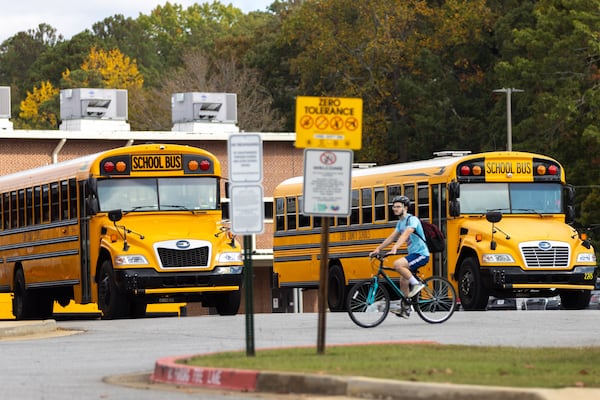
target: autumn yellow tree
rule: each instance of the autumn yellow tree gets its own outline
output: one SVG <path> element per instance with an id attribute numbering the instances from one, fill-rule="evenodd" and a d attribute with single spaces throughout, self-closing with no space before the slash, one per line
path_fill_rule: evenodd
<path id="1" fill-rule="evenodd" d="M 82 64 L 80 70 L 73 71 L 67 70 L 63 72 L 62 77 L 61 86 L 72 88 L 79 87 L 96 87 L 119 89 L 138 89 L 142 87 L 144 82 L 142 74 L 139 72 L 136 61 L 132 60 L 118 49 L 114 49 L 107 51 L 93 47 Z"/>
<path id="2" fill-rule="evenodd" d="M 32 92 L 28 91 L 26 99 L 21 102 L 19 116 L 21 120 L 18 128 L 27 129 L 56 129 L 58 124 L 58 118 L 56 110 L 58 109 L 58 98 L 59 90 L 52 85 L 49 81 L 43 81 L 39 87 L 34 87 Z"/>

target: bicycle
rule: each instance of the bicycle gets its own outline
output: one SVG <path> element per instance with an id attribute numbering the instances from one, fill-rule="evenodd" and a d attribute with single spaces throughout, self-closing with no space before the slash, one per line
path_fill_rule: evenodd
<path id="1" fill-rule="evenodd" d="M 448 279 L 440 276 L 432 276 L 423 280 L 417 273 L 417 279 L 426 286 L 417 294 L 409 299 L 392 280 L 386 272 L 394 269 L 384 266 L 384 260 L 389 254 L 378 253 L 370 257 L 373 264 L 374 259 L 379 261 L 377 272 L 368 280 L 356 283 L 348 292 L 347 303 L 347 311 L 352 321 L 358 325 L 365 328 L 376 327 L 384 321 L 390 311 L 391 301 L 389 291 L 383 283 L 387 284 L 400 299 L 401 307 L 412 307 L 423 320 L 431 324 L 446 322 L 457 309 L 457 298 L 456 291 Z"/>

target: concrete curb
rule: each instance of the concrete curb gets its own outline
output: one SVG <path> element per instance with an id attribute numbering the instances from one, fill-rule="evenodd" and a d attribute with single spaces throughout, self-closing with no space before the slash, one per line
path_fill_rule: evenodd
<path id="1" fill-rule="evenodd" d="M 0 339 L 18 337 L 53 332 L 57 330 L 57 325 L 55 320 L 51 319 L 50 320 L 28 321 L 0 321 Z"/>
<path id="2" fill-rule="evenodd" d="M 315 394 L 375 399 L 398 400 L 454 400 L 543 400 L 548 399 L 543 390 L 533 389 L 519 389 L 499 387 L 411 382 L 355 377 L 332 376 L 311 374 L 267 372 L 251 370 L 190 366 L 184 364 L 190 356 L 162 358 L 156 361 L 154 371 L 150 377 L 150 382 L 204 387 L 208 388 L 249 392 Z"/>

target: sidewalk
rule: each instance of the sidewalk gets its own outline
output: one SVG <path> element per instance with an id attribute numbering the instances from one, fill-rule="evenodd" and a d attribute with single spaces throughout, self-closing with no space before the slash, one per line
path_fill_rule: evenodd
<path id="1" fill-rule="evenodd" d="M 310 374 L 267 372 L 262 371 L 190 366 L 185 365 L 185 360 L 191 356 L 161 358 L 156 361 L 153 373 L 150 378 L 151 382 L 201 387 L 214 389 L 272 393 L 291 393 L 330 396 L 343 396 L 368 399 L 381 398 L 392 400 L 531 400 L 600 400 L 600 389 L 571 388 L 559 389 L 529 389 L 465 385 L 411 382 L 358 377 L 331 376 Z M 43 320 L 41 321 L 0 321 L 0 340 L 5 340 L 50 334 L 59 331 L 55 320 Z"/>
<path id="2" fill-rule="evenodd" d="M 0 340 L 12 338 L 28 336 L 51 333 L 57 331 L 57 325 L 55 320 L 51 319 L 47 320 L 23 321 L 0 321 Z"/>
<path id="3" fill-rule="evenodd" d="M 423 383 L 356 377 L 331 376 L 311 374 L 267 372 L 262 371 L 192 366 L 185 365 L 185 360 L 191 356 L 167 357 L 158 360 L 150 378 L 151 382 L 193 386 L 225 390 L 233 390 L 245 392 L 290 393 L 313 395 L 345 396 L 358 398 L 400 400 L 452 400 L 600 400 L 600 389 L 583 389 L 577 388 L 555 389 L 533 389 L 430 383 Z"/>

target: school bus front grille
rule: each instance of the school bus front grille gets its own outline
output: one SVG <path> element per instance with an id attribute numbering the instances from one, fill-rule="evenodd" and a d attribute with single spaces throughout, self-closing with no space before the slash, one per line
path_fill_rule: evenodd
<path id="1" fill-rule="evenodd" d="M 543 250 L 536 246 L 528 246 L 521 249 L 527 267 L 532 268 L 548 268 L 567 267 L 569 263 L 569 246 L 553 246 L 551 249 Z"/>
<path id="2" fill-rule="evenodd" d="M 191 249 L 181 250 L 177 249 L 161 248 L 157 249 L 160 260 L 163 268 L 196 267 L 208 267 L 208 258 L 209 250 L 208 246 Z"/>

